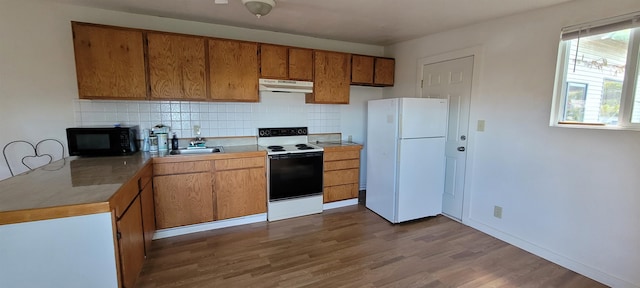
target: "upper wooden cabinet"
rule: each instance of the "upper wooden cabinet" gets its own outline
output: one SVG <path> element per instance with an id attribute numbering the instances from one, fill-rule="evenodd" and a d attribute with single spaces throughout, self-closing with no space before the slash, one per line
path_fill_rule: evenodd
<path id="1" fill-rule="evenodd" d="M 284 46 L 273 45 L 265 44 L 260 44 L 260 78 L 284 79 L 288 79 L 288 47 Z"/>
<path id="2" fill-rule="evenodd" d="M 351 84 L 355 85 L 376 86 L 394 86 L 394 78 L 395 60 L 391 58 L 384 58 L 360 55 L 352 55 Z"/>
<path id="3" fill-rule="evenodd" d="M 374 57 L 370 56 L 356 55 L 352 55 L 351 84 L 372 84 L 374 77 Z"/>
<path id="4" fill-rule="evenodd" d="M 395 60 L 391 58 L 384 58 L 376 57 L 374 66 L 375 70 L 374 77 L 374 85 L 379 86 L 393 86 L 394 84 Z"/>
<path id="5" fill-rule="evenodd" d="M 87 99 L 143 99 L 147 97 L 143 35 L 142 31 L 138 30 L 119 28 L 72 22 L 73 36 L 79 97 Z"/>
<path id="6" fill-rule="evenodd" d="M 206 69 L 205 38 L 200 37 L 172 34 L 147 32 L 148 56 L 150 91 L 150 98 L 155 99 L 196 100 L 206 100 L 207 96 L 206 91 Z"/>
<path id="7" fill-rule="evenodd" d="M 314 50 L 314 94 L 307 94 L 306 99 L 306 103 L 337 104 L 348 104 L 349 100 L 351 71 L 351 55 L 347 53 Z"/>
<path id="8" fill-rule="evenodd" d="M 212 100 L 225 101 L 234 101 L 259 102 L 258 81 L 259 70 L 258 63 L 258 44 L 254 42 L 249 42 L 220 39 L 208 39 L 209 48 L 210 90 Z"/>
<path id="9" fill-rule="evenodd" d="M 297 48 L 277 45 L 265 44 L 260 44 L 260 55 L 261 62 L 260 69 L 260 76 L 263 78 L 293 80 L 313 81 L 313 50 L 301 48 Z"/>
<path id="10" fill-rule="evenodd" d="M 288 68 L 289 66 L 289 79 L 294 80 L 313 81 L 314 77 L 313 70 L 314 65 L 313 58 L 313 50 L 309 49 L 289 47 L 289 53 L 288 57 L 289 61 Z"/>
<path id="11" fill-rule="evenodd" d="M 268 44 L 144 30 L 83 23 L 72 22 L 79 99 L 142 99 L 259 102 L 258 77 L 274 79 L 314 81 L 314 93 L 306 95 L 306 103 L 333 104 L 349 104 L 349 85 L 394 86 L 394 59 L 335 52 Z"/>

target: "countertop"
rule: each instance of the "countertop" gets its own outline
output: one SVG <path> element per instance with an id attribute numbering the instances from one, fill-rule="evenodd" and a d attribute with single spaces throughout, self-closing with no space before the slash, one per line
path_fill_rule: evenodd
<path id="1" fill-rule="evenodd" d="M 256 145 L 224 146 L 224 153 L 219 153 L 191 155 L 182 155 L 152 154 L 145 152 L 140 152 L 127 156 L 103 157 L 69 157 L 49 164 L 34 170 L 0 181 L 0 225 L 21 222 L 104 212 L 110 212 L 109 200 L 121 186 L 133 177 L 150 161 L 164 163 L 197 160 L 207 160 L 224 159 L 240 157 L 263 156 L 267 154 Z M 47 215 L 58 215 L 58 217 L 47 217 Z M 76 212 L 66 212 L 72 210 Z"/>
<path id="2" fill-rule="evenodd" d="M 321 147 L 325 149 L 330 148 L 328 149 L 335 148 L 345 148 L 360 149 L 362 148 L 362 144 L 357 143 L 353 142 L 341 141 L 330 142 L 332 141 L 326 142 L 321 141 L 317 141 L 315 142 L 311 142 L 311 144 L 314 144 Z"/>
<path id="3" fill-rule="evenodd" d="M 152 158 L 146 153 L 138 153 L 128 156 L 84 158 L 78 157 L 69 157 L 28 172 L 0 181 L 0 213 L 10 211 L 72 205 L 106 202 L 122 185 L 137 173 Z"/>

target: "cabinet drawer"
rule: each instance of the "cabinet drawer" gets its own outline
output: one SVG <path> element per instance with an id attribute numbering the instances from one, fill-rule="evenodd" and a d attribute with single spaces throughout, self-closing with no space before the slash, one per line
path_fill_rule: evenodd
<path id="1" fill-rule="evenodd" d="M 331 186 L 347 184 L 355 183 L 359 183 L 359 169 L 349 169 L 345 170 L 328 171 L 324 172 L 324 186 Z"/>
<path id="2" fill-rule="evenodd" d="M 324 203 L 332 202 L 337 201 L 356 198 L 358 197 L 358 188 L 359 188 L 357 183 L 353 183 L 351 184 L 342 185 L 326 187 L 325 186 L 323 194 Z"/>
<path id="3" fill-rule="evenodd" d="M 339 170 L 344 169 L 355 168 L 359 168 L 359 159 L 353 159 L 349 160 L 333 161 L 325 162 L 324 165 L 324 171 Z"/>
<path id="4" fill-rule="evenodd" d="M 331 161 L 349 159 L 359 159 L 360 155 L 360 151 L 358 150 L 354 150 L 350 151 L 329 152 L 328 152 L 324 154 L 324 161 Z"/>
<path id="5" fill-rule="evenodd" d="M 153 169 L 155 175 L 179 174 L 201 172 L 207 172 L 211 170 L 211 161 L 194 161 L 192 162 L 166 163 L 162 163 L 154 164 Z"/>
<path id="6" fill-rule="evenodd" d="M 259 167 L 265 167 L 265 157 L 251 157 L 249 158 L 238 158 L 234 159 L 216 160 L 215 163 L 215 170 L 228 170 L 248 168 Z"/>

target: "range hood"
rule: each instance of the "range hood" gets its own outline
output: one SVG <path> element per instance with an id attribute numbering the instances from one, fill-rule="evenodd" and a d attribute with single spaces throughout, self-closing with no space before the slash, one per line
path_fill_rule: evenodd
<path id="1" fill-rule="evenodd" d="M 259 79 L 259 91 L 279 92 L 300 93 L 313 93 L 313 82 L 305 81 L 284 80 L 268 79 Z"/>

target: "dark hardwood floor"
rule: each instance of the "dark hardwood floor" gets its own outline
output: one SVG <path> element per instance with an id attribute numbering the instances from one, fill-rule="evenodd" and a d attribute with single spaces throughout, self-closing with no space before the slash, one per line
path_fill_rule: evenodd
<path id="1" fill-rule="evenodd" d="M 180 236 L 153 241 L 152 250 L 135 287 L 582 287 L 607 287 L 601 284 L 478 231 L 441 216 L 393 225 L 362 206 L 359 205 L 329 210 L 321 214 L 267 223 L 252 224 Z"/>

